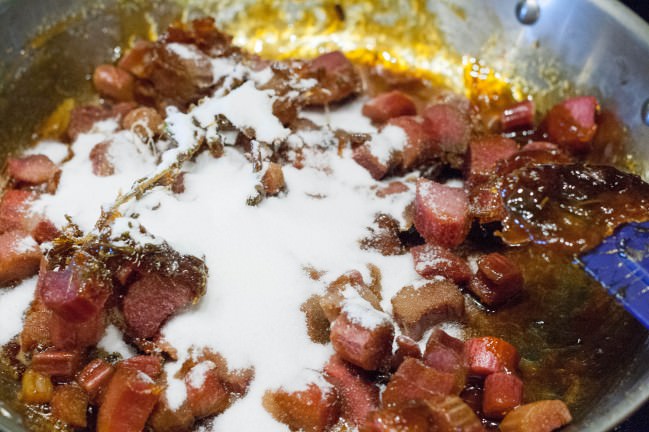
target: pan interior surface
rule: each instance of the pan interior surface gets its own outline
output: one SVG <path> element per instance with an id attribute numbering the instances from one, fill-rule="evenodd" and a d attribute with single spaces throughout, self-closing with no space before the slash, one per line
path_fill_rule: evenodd
<path id="1" fill-rule="evenodd" d="M 95 65 L 117 59 L 133 37 L 154 38 L 169 22 L 208 14 L 215 16 L 219 26 L 234 36 L 234 43 L 261 55 L 275 58 L 310 57 L 325 50 L 342 49 L 359 62 L 379 64 L 398 70 L 415 69 L 426 78 L 462 92 L 465 87 L 465 72 L 474 65 L 497 82 L 505 83 L 509 96 L 519 99 L 531 93 L 542 108 L 575 93 L 595 93 L 606 106 L 617 112 L 629 129 L 628 149 L 636 171 L 649 178 L 649 129 L 642 122 L 640 111 L 649 93 L 649 27 L 614 0 L 542 0 L 540 19 L 533 25 L 522 25 L 515 17 L 516 0 L 447 0 L 435 2 L 420 0 L 381 0 L 366 2 L 320 0 L 297 5 L 292 2 L 215 0 L 166 2 L 109 0 L 88 4 L 80 0 L 61 0 L 53 6 L 37 0 L 0 1 L 0 48 L 5 55 L 0 68 L 0 153 L 3 157 L 34 140 L 32 134 L 42 120 L 66 97 L 90 98 L 89 78 Z M 602 378 L 599 394 L 589 402 L 588 409 L 580 409 L 568 431 L 607 431 L 625 418 L 649 398 L 649 343 L 646 332 L 622 314 L 611 317 L 608 327 L 627 326 L 616 331 L 634 333 L 628 338 L 629 346 L 614 355 L 623 366 Z M 21 430 L 0 405 L 0 429 Z M 37 413 L 23 413 L 27 426 L 38 427 Z M 0 391 L 7 393 L 17 389 L 0 375 Z"/>

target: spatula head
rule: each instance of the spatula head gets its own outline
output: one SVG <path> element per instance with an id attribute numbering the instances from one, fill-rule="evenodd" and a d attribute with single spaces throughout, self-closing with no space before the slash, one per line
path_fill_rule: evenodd
<path id="1" fill-rule="evenodd" d="M 649 222 L 628 224 L 621 227 L 611 236 L 606 239 L 595 249 L 579 257 L 578 261 L 582 264 L 587 272 L 600 283 L 633 315 L 649 329 Z"/>

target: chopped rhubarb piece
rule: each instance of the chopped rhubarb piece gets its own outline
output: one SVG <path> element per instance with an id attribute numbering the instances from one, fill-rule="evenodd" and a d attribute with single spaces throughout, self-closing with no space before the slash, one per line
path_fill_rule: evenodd
<path id="1" fill-rule="evenodd" d="M 426 279 L 432 279 L 439 276 L 449 279 L 458 284 L 465 283 L 471 279 L 471 271 L 467 262 L 463 259 L 454 254 L 449 250 L 443 247 L 435 245 L 426 244 L 411 248 L 411 253 L 413 257 L 416 272 Z"/>
<path id="2" fill-rule="evenodd" d="M 90 152 L 89 157 L 92 164 L 92 171 L 94 175 L 102 177 L 110 176 L 115 173 L 115 167 L 111 159 L 110 151 L 111 141 L 104 141 L 95 145 Z"/>
<path id="3" fill-rule="evenodd" d="M 523 282 L 522 274 L 517 264 L 507 257 L 498 253 L 492 253 L 479 258 L 478 263 L 479 271 L 490 281 L 497 285 L 510 287 L 513 289 L 519 289 Z"/>
<path id="4" fill-rule="evenodd" d="M 385 389 L 382 396 L 382 403 L 388 406 L 394 406 L 412 401 L 423 401 L 439 395 L 449 395 L 455 393 L 459 393 L 456 383 L 454 375 L 436 370 L 425 366 L 421 361 L 411 358 L 407 358 L 392 376 Z"/>
<path id="5" fill-rule="evenodd" d="M 193 44 L 183 44 L 183 52 L 191 54 L 183 56 L 174 49 L 174 44 L 154 44 L 154 62 L 150 76 L 147 81 L 138 81 L 135 91 L 142 100 L 155 99 L 158 105 L 171 105 L 183 107 L 198 100 L 201 96 L 206 94 L 209 87 L 214 84 L 215 78 L 209 56 Z M 146 88 L 145 83 L 150 83 L 154 88 Z"/>
<path id="6" fill-rule="evenodd" d="M 59 316 L 70 322 L 84 322 L 96 316 L 102 309 L 110 293 L 108 285 L 97 276 L 91 276 L 93 262 L 91 258 L 82 253 L 78 253 L 72 259 L 66 268 L 62 270 L 45 270 L 40 272 L 38 284 L 39 293 L 45 305 L 54 311 Z"/>
<path id="7" fill-rule="evenodd" d="M 113 117 L 113 113 L 107 107 L 92 105 L 76 106 L 71 112 L 67 133 L 68 137 L 74 142 L 80 134 L 89 132 L 96 122 L 104 120 Z"/>
<path id="8" fill-rule="evenodd" d="M 425 179 L 418 179 L 417 184 L 415 206 L 414 224 L 417 230 L 427 242 L 450 248 L 460 245 L 466 237 L 469 231 L 470 225 L 468 196 L 464 190 L 444 185 Z"/>
<path id="9" fill-rule="evenodd" d="M 50 402 L 52 398 L 54 389 L 50 376 L 27 368 L 22 377 L 21 384 L 21 390 L 18 398 L 24 403 L 31 404 L 38 404 Z"/>
<path id="10" fill-rule="evenodd" d="M 89 395 L 90 399 L 94 401 L 100 396 L 107 386 L 115 371 L 115 369 L 112 365 L 101 359 L 94 359 L 84 367 L 77 377 L 77 381 L 81 388 Z"/>
<path id="11" fill-rule="evenodd" d="M 54 347 L 66 350 L 81 350 L 97 344 L 103 336 L 106 328 L 106 313 L 102 310 L 94 316 L 83 322 L 73 322 L 69 321 L 55 313 L 51 314 L 49 326 L 51 341 Z"/>
<path id="12" fill-rule="evenodd" d="M 7 161 L 7 173 L 13 180 L 16 184 L 41 185 L 39 184 L 51 183 L 52 187 L 51 192 L 55 190 L 56 180 L 60 173 L 60 169 L 45 155 L 36 154 L 38 155 L 31 155 L 19 158 L 9 158 Z"/>
<path id="13" fill-rule="evenodd" d="M 127 71 L 137 77 L 146 79 L 150 77 L 153 60 L 153 50 L 154 44 L 149 41 L 142 41 L 142 40 L 135 43 L 133 47 L 124 54 L 118 63 L 118 67 Z"/>
<path id="14" fill-rule="evenodd" d="M 376 195 L 381 198 L 384 198 L 389 196 L 398 194 L 406 192 L 410 190 L 408 186 L 401 182 L 397 181 L 393 181 L 386 186 L 377 190 Z"/>
<path id="15" fill-rule="evenodd" d="M 507 159 L 518 151 L 518 146 L 515 141 L 496 135 L 492 135 L 472 140 L 469 145 L 469 150 L 467 160 L 467 177 L 470 183 L 475 185 L 481 183 L 489 178 L 494 172 L 499 161 Z"/>
<path id="16" fill-rule="evenodd" d="M 381 315 L 377 317 L 367 317 L 368 314 L 378 314 L 368 305 L 367 310 L 363 310 L 363 317 L 352 316 L 343 311 L 333 323 L 331 329 L 330 337 L 333 347 L 337 354 L 349 362 L 366 370 L 378 370 L 386 366 L 390 358 L 394 336 L 394 329 L 392 324 Z"/>
<path id="17" fill-rule="evenodd" d="M 46 350 L 46 351 L 33 354 L 31 367 L 35 371 L 56 377 L 67 378 L 71 377 L 75 374 L 79 367 L 80 361 L 80 355 L 78 352 L 58 350 Z"/>
<path id="18" fill-rule="evenodd" d="M 0 235 L 0 286 L 5 285 L 11 282 L 21 280 L 34 275 L 38 272 L 39 266 L 42 256 L 39 246 L 32 237 L 19 231 L 8 231 Z"/>
<path id="19" fill-rule="evenodd" d="M 267 195 L 272 196 L 279 194 L 285 187 L 285 181 L 281 165 L 272 161 L 268 166 L 268 167 L 261 180 L 264 190 Z"/>
<path id="20" fill-rule="evenodd" d="M 518 366 L 520 357 L 515 347 L 503 340 L 496 337 L 487 336 L 470 339 L 465 343 L 465 357 L 469 369 L 469 373 L 475 375 L 486 376 L 498 372 L 515 372 Z"/>
<path id="21" fill-rule="evenodd" d="M 342 304 L 347 290 L 352 290 L 369 303 L 375 309 L 381 311 L 380 300 L 374 292 L 367 286 L 363 280 L 361 273 L 356 270 L 352 270 L 342 275 L 328 285 L 327 292 L 320 301 L 320 304 L 326 317 L 332 322 L 337 318 L 341 311 Z"/>
<path id="22" fill-rule="evenodd" d="M 572 417 L 568 408 L 565 403 L 559 400 L 543 400 L 520 406 L 507 414 L 501 423 L 500 428 L 502 432 L 550 432 L 558 429 L 566 425 L 572 421 Z"/>
<path id="23" fill-rule="evenodd" d="M 41 300 L 37 297 L 31 304 L 25 315 L 23 327 L 19 340 L 22 351 L 27 352 L 31 351 L 38 346 L 48 346 L 52 345 L 51 339 L 50 328 L 53 313 L 43 304 Z"/>
<path id="24" fill-rule="evenodd" d="M 137 273 L 137 266 L 128 261 L 119 264 L 119 266 L 115 269 L 113 273 L 113 277 L 120 286 L 126 287 L 132 283 Z"/>
<path id="25" fill-rule="evenodd" d="M 424 332 L 434 325 L 445 321 L 461 319 L 464 314 L 464 298 L 455 284 L 447 281 L 436 281 L 427 283 L 419 287 L 408 286 L 401 289 L 391 300 L 394 317 L 404 334 L 416 340 L 420 340 Z"/>
<path id="26" fill-rule="evenodd" d="M 126 114 L 123 117 L 121 124 L 124 129 L 133 131 L 135 133 L 144 140 L 149 139 L 160 134 L 163 129 L 164 121 L 158 112 L 154 109 L 150 107 L 138 107 L 131 110 Z"/>
<path id="27" fill-rule="evenodd" d="M 181 371 L 181 376 L 186 376 L 190 370 L 200 363 L 207 362 L 201 368 L 197 369 L 197 373 L 203 370 L 209 370 L 210 375 L 214 372 L 225 388 L 230 393 L 236 396 L 240 396 L 245 394 L 254 376 L 254 368 L 234 370 L 229 370 L 225 358 L 219 354 L 208 349 L 204 349 L 199 354 L 195 354 L 183 364 Z"/>
<path id="28" fill-rule="evenodd" d="M 189 285 L 177 282 L 170 278 L 165 278 L 153 273 L 148 273 L 130 285 L 123 301 L 123 310 L 129 333 L 135 337 L 148 338 L 155 336 L 161 326 L 167 319 L 178 311 L 190 305 L 195 297 L 195 292 Z"/>
<path id="29" fill-rule="evenodd" d="M 396 370 L 403 362 L 407 358 L 412 358 L 416 359 L 421 360 L 422 356 L 421 351 L 417 342 L 412 339 L 408 337 L 403 335 L 398 335 L 395 340 L 396 344 L 396 349 L 393 356 L 391 366 L 392 370 Z"/>
<path id="30" fill-rule="evenodd" d="M 504 131 L 510 131 L 523 128 L 530 128 L 534 126 L 535 106 L 532 101 L 527 100 L 516 104 L 504 110 L 501 116 L 501 124 Z"/>
<path id="31" fill-rule="evenodd" d="M 191 431 L 194 423 L 195 419 L 186 399 L 179 407 L 172 409 L 164 392 L 155 407 L 148 421 L 148 423 L 155 432 L 168 432 Z"/>
<path id="32" fill-rule="evenodd" d="M 441 329 L 435 329 L 430 336 L 427 342 L 423 357 L 423 360 L 426 365 L 441 371 L 446 372 L 460 374 L 462 377 L 461 381 L 464 382 L 465 368 L 465 363 L 464 356 L 465 346 L 464 342 L 449 335 Z"/>
<path id="33" fill-rule="evenodd" d="M 185 382 L 187 393 L 187 399 L 190 408 L 193 414 L 196 418 L 200 418 L 221 413 L 231 404 L 231 398 L 220 377 L 215 363 L 209 360 L 204 360 L 194 366 L 190 369 L 185 377 Z"/>
<path id="34" fill-rule="evenodd" d="M 440 151 L 439 147 L 436 143 L 432 142 L 426 130 L 425 121 L 422 117 L 414 116 L 403 116 L 391 119 L 387 122 L 386 126 L 395 126 L 402 129 L 405 133 L 407 140 L 402 152 L 400 167 L 403 171 L 408 171 L 413 169 L 420 165 L 427 163 L 439 155 Z"/>
<path id="35" fill-rule="evenodd" d="M 314 295 L 310 297 L 301 305 L 300 310 L 304 312 L 308 336 L 315 343 L 325 344 L 329 341 L 330 327 L 330 323 L 321 305 L 322 296 Z"/>
<path id="36" fill-rule="evenodd" d="M 162 372 L 162 360 L 160 357 L 152 355 L 139 355 L 127 359 L 119 363 L 119 367 L 123 368 L 127 368 L 142 372 L 146 374 L 153 379 L 157 379 Z"/>
<path id="37" fill-rule="evenodd" d="M 497 306 L 509 300 L 523 289 L 523 277 L 520 269 L 512 260 L 501 254 L 497 253 L 492 253 L 481 257 L 478 261 L 478 272 L 471 282 L 469 288 L 480 300 L 484 304 L 490 306 Z"/>
<path id="38" fill-rule="evenodd" d="M 416 115 L 417 111 L 415 104 L 407 95 L 400 91 L 396 90 L 381 94 L 364 104 L 362 114 L 377 123 L 383 123 L 392 118 L 404 116 Z"/>
<path id="39" fill-rule="evenodd" d="M 465 112 L 463 112 L 451 104 L 438 104 L 427 107 L 424 111 L 425 125 L 427 134 L 434 143 L 444 152 L 463 155 L 466 151 L 471 134 L 471 129 L 470 120 Z"/>
<path id="40" fill-rule="evenodd" d="M 132 75 L 126 71 L 112 65 L 105 64 L 97 67 L 93 74 L 93 83 L 98 92 L 103 95 L 118 101 L 128 101 L 133 100 L 134 94 L 134 79 Z"/>
<path id="41" fill-rule="evenodd" d="M 143 430 L 147 421 L 157 402 L 162 389 L 147 375 L 141 372 L 126 368 L 118 368 L 110 381 L 98 413 L 97 432 L 139 432 Z"/>
<path id="42" fill-rule="evenodd" d="M 361 90 L 362 84 L 360 76 L 353 65 L 341 51 L 334 51 L 319 56 L 306 63 L 306 77 L 310 78 L 314 78 L 318 80 L 318 85 L 313 89 L 303 95 L 304 102 L 308 105 L 324 105 L 340 101 L 349 97 Z"/>
<path id="43" fill-rule="evenodd" d="M 617 166 L 628 157 L 626 145 L 628 141 L 628 128 L 616 113 L 608 110 L 602 110 L 597 116 L 597 131 L 593 139 L 586 163 L 595 165 L 606 164 L 610 164 Z"/>
<path id="44" fill-rule="evenodd" d="M 482 411 L 486 417 L 500 419 L 513 409 L 521 404 L 523 399 L 523 383 L 516 375 L 501 372 L 497 372 L 490 375 L 485 379 L 483 396 Z"/>
<path id="45" fill-rule="evenodd" d="M 119 102 L 114 104 L 110 108 L 111 117 L 117 121 L 121 122 L 127 114 L 134 110 L 138 108 L 138 103 L 131 101 L 126 102 Z"/>
<path id="46" fill-rule="evenodd" d="M 237 396 L 241 396 L 245 395 L 254 377 L 254 368 L 249 368 L 247 369 L 243 369 L 231 371 L 221 375 L 227 390 Z"/>
<path id="47" fill-rule="evenodd" d="M 325 379 L 332 384 L 336 389 L 341 403 L 341 413 L 343 418 L 348 421 L 357 426 L 363 424 L 370 412 L 376 410 L 379 404 L 379 388 L 361 376 L 361 373 L 351 365 L 348 364 L 340 357 L 334 354 L 324 368 Z"/>
<path id="48" fill-rule="evenodd" d="M 60 232 L 52 222 L 46 219 L 41 219 L 35 226 L 31 232 L 33 239 L 39 244 L 53 240 L 60 236 Z"/>
<path id="49" fill-rule="evenodd" d="M 475 185 L 470 188 L 470 211 L 472 216 L 479 219 L 481 224 L 485 224 L 498 221 L 502 221 L 506 216 L 506 210 L 503 204 L 502 199 L 499 193 L 498 187 L 494 181 L 489 181 Z"/>
<path id="50" fill-rule="evenodd" d="M 367 228 L 369 235 L 359 240 L 360 247 L 365 250 L 375 250 L 379 252 L 384 256 L 404 255 L 406 249 L 399 236 L 401 232 L 399 222 L 391 216 L 379 212 L 375 217 L 372 225 Z"/>
<path id="51" fill-rule="evenodd" d="M 328 73 L 331 73 L 340 70 L 348 69 L 352 65 L 348 58 L 340 51 L 333 51 L 318 56 L 309 62 L 309 67 L 315 70 L 322 70 Z"/>
<path id="52" fill-rule="evenodd" d="M 52 399 L 50 403 L 51 408 L 51 412 L 54 417 L 70 426 L 78 428 L 85 428 L 87 425 L 87 414 L 89 399 L 85 391 L 81 388 L 74 384 L 59 385 L 55 388 Z"/>
<path id="53" fill-rule="evenodd" d="M 431 421 L 432 420 L 428 409 L 425 405 L 417 403 L 408 403 L 408 404 L 392 407 L 384 407 L 377 411 L 372 412 L 364 425 L 359 428 L 360 432 L 428 432 L 435 429 Z"/>
<path id="54" fill-rule="evenodd" d="M 456 396 L 447 396 L 441 399 L 425 401 L 433 418 L 434 423 L 440 431 L 484 432 L 484 428 L 480 420 L 472 409 L 460 398 Z"/>
<path id="55" fill-rule="evenodd" d="M 568 150 L 574 153 L 580 153 L 588 150 L 597 130 L 597 125 L 595 121 L 595 117 L 598 110 L 598 102 L 596 98 L 589 96 L 585 96 L 568 99 L 554 106 L 547 115 L 545 121 L 547 131 L 551 141 Z"/>
<path id="56" fill-rule="evenodd" d="M 386 176 L 390 168 L 389 161 L 383 161 L 373 154 L 369 145 L 367 143 L 355 148 L 353 152 L 353 156 L 354 161 L 366 169 L 375 180 L 379 180 Z"/>
<path id="57" fill-rule="evenodd" d="M 333 387 L 323 388 L 311 382 L 303 391 L 288 392 L 282 389 L 265 392 L 263 399 L 263 406 L 276 420 L 287 425 L 292 430 L 298 430 L 318 432 L 328 431 L 338 421 L 340 409 L 338 402 L 337 393 Z"/>
<path id="58" fill-rule="evenodd" d="M 14 230 L 20 230 L 26 232 L 30 232 L 36 223 L 35 217 L 30 214 L 30 207 L 31 201 L 36 198 L 37 194 L 26 190 L 8 189 L 4 194 L 0 202 L 0 232 L 4 232 Z"/>

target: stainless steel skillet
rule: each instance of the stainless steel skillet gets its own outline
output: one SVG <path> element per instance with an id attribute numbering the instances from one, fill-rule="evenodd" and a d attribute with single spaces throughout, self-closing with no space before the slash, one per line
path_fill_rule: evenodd
<path id="1" fill-rule="evenodd" d="M 386 0 L 375 2 L 394 14 L 406 17 L 410 32 L 423 34 L 432 30 L 426 27 L 431 21 L 421 18 L 423 14 L 433 14 L 439 31 L 452 52 L 472 55 L 508 75 L 520 75 L 550 101 L 571 89 L 566 83 L 587 91 L 596 91 L 605 104 L 614 109 L 630 128 L 630 150 L 639 168 L 649 177 L 649 127 L 642 121 L 649 116 L 649 110 L 643 108 L 649 97 L 649 26 L 615 0 L 537 0 L 541 15 L 533 24 L 523 25 L 516 17 L 517 0 L 431 0 L 427 1 Z M 81 94 L 88 90 L 87 77 L 93 66 L 117 56 L 115 49 L 135 27 L 143 34 L 150 29 L 141 12 L 150 8 L 152 19 L 167 23 L 181 11 L 181 5 L 216 13 L 229 30 L 234 30 L 237 19 L 229 1 L 129 1 L 107 0 L 95 2 L 80 0 L 0 0 L 0 154 L 5 155 L 28 141 L 35 126 L 63 97 Z M 649 399 L 649 339 L 630 350 L 632 357 L 622 371 L 613 371 L 612 384 L 602 386 L 599 398 L 593 404 L 588 414 L 577 419 L 568 431 L 608 431 Z M 0 408 L 0 427 L 12 432 L 21 430 Z M 336 40 L 347 49 L 368 40 L 351 38 Z M 433 68 L 447 68 L 450 75 L 457 72 L 451 63 L 429 64 Z M 404 61 L 421 62 L 421 56 L 403 54 Z M 249 27 L 236 33 L 239 37 L 255 35 Z M 291 2 L 271 2 L 283 8 L 295 7 Z M 310 7 L 332 3 L 324 1 L 310 1 Z M 315 44 L 319 40 L 313 35 L 305 34 L 305 38 Z M 383 18 L 386 30 L 390 28 L 390 16 Z M 380 25 L 377 14 L 367 18 Z"/>

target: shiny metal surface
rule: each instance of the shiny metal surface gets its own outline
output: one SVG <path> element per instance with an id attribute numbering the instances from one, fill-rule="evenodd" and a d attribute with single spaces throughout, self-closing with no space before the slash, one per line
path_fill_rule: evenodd
<path id="1" fill-rule="evenodd" d="M 428 1 L 428 7 L 438 18 L 440 29 L 453 50 L 483 59 L 491 66 L 509 76 L 521 75 L 548 104 L 577 89 L 587 92 L 595 91 L 605 104 L 615 110 L 629 127 L 634 143 L 630 150 L 648 178 L 649 173 L 649 129 L 643 121 L 643 106 L 649 95 L 649 26 L 615 0 L 537 0 L 541 12 L 533 25 L 521 25 L 516 14 L 517 0 L 454 0 L 452 8 L 449 1 Z M 0 155 L 29 140 L 29 135 L 39 120 L 54 107 L 57 98 L 77 94 L 86 87 L 91 65 L 115 58 L 114 48 L 125 36 L 120 20 L 125 17 L 110 13 L 110 6 L 119 0 L 106 0 L 90 7 L 85 0 L 0 0 Z M 649 397 L 649 340 L 638 348 L 632 364 L 611 388 L 603 387 L 600 396 L 586 418 L 577 419 L 566 431 L 604 432 L 609 430 L 629 415 Z M 39 46 L 33 39 L 45 25 L 71 16 L 74 11 L 82 11 L 64 27 L 54 30 L 50 39 L 59 39 L 53 46 L 48 39 Z M 166 2 L 152 0 L 163 23 L 178 10 Z M 0 428 L 9 431 L 23 430 L 5 417 L 0 404 Z M 56 66 L 48 74 L 29 74 L 41 62 L 53 62 Z M 211 3 L 210 11 L 217 10 L 219 1 L 191 1 L 185 1 L 200 11 L 204 3 Z M 136 8 L 147 1 L 132 0 L 124 3 Z M 464 13 L 458 13 L 457 5 Z"/>
<path id="2" fill-rule="evenodd" d="M 535 24 L 538 20 L 540 16 L 540 6 L 537 0 L 521 0 L 516 6 L 516 15 L 519 22 L 526 25 L 530 25 Z"/>

